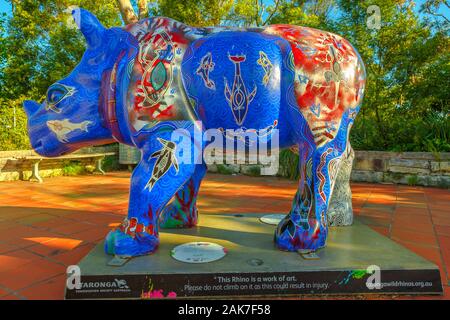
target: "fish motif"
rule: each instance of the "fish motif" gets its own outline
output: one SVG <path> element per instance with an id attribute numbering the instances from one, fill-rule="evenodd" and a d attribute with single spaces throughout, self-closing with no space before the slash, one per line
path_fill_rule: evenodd
<path id="1" fill-rule="evenodd" d="M 157 159 L 153 168 L 152 175 L 146 185 L 144 189 L 148 188 L 150 192 L 151 191 L 156 182 L 163 176 L 167 173 L 173 165 L 175 169 L 178 174 L 179 166 L 175 155 L 176 145 L 174 142 L 166 140 L 161 138 L 156 138 L 163 146 L 160 150 L 153 153 L 149 158 L 157 158 Z"/>
<path id="2" fill-rule="evenodd" d="M 272 76 L 273 65 L 270 61 L 265 52 L 261 51 L 259 52 L 260 56 L 258 60 L 257 59 L 257 64 L 259 64 L 264 70 L 265 74 L 263 77 L 262 83 L 265 85 L 267 85 L 270 79 L 271 74 Z"/>
<path id="3" fill-rule="evenodd" d="M 90 121 L 85 121 L 78 123 L 72 123 L 67 118 L 63 120 L 53 120 L 47 121 L 47 125 L 50 130 L 55 134 L 57 138 L 60 142 L 65 143 L 69 142 L 67 136 L 70 133 L 76 130 L 79 130 L 83 131 L 88 132 L 88 126 L 93 123 Z"/>
<path id="4" fill-rule="evenodd" d="M 235 120 L 238 125 L 242 125 L 244 121 L 247 114 L 249 105 L 255 97 L 257 89 L 256 84 L 252 92 L 248 92 L 242 77 L 241 72 L 240 64 L 246 60 L 246 55 L 229 56 L 229 60 L 233 62 L 235 66 L 235 74 L 233 84 L 231 90 L 226 79 L 225 80 L 225 97 L 233 113 Z"/>
<path id="5" fill-rule="evenodd" d="M 215 85 L 214 81 L 209 78 L 209 73 L 213 71 L 214 69 L 215 64 L 212 60 L 212 56 L 210 52 L 209 52 L 204 56 L 203 56 L 200 62 L 200 65 L 196 71 L 196 74 L 200 76 L 203 80 L 206 87 L 210 89 L 215 90 Z"/>

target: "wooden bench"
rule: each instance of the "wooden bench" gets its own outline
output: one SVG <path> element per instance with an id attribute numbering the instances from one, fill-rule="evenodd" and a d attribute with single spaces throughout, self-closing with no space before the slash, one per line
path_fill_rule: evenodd
<path id="1" fill-rule="evenodd" d="M 105 173 L 102 168 L 102 163 L 103 159 L 107 156 L 116 155 L 113 151 L 108 153 L 82 154 L 74 154 L 52 158 L 42 157 L 44 156 L 35 155 L 19 157 L 15 157 L 22 171 L 21 175 L 23 180 L 23 173 L 24 169 L 31 167 L 31 171 L 32 173 L 28 181 L 36 181 L 42 183 L 43 181 L 39 174 L 39 167 L 40 163 L 44 161 L 67 160 L 76 160 L 91 159 L 95 164 L 95 168 L 94 173 L 106 174 Z"/>

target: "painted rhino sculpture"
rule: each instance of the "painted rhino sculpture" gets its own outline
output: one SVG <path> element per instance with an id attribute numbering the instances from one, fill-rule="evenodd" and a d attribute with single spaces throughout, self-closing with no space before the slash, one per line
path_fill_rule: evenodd
<path id="1" fill-rule="evenodd" d="M 269 137 L 276 129 L 280 148 L 294 148 L 299 152 L 300 174 L 299 185 L 290 212 L 279 224 L 275 231 L 275 244 L 280 250 L 295 251 L 301 249 L 315 250 L 325 246 L 329 224 L 351 224 L 351 201 L 348 184 L 352 150 L 349 143 L 349 132 L 362 103 L 365 80 L 364 66 L 357 52 L 348 41 L 337 35 L 314 29 L 290 25 L 273 25 L 261 28 L 194 28 L 165 17 L 148 18 L 122 28 L 105 29 L 95 16 L 82 9 L 71 12 L 87 43 L 87 48 L 80 62 L 71 74 L 49 87 L 45 102 L 25 101 L 30 139 L 33 149 L 42 156 L 55 157 L 72 152 L 82 147 L 116 141 L 141 149 L 142 159 L 132 173 L 128 214 L 121 226 L 108 234 L 105 243 L 106 253 L 121 256 L 137 256 L 154 252 L 159 245 L 158 227 L 191 227 L 197 224 L 196 196 L 207 168 L 201 153 L 207 143 L 191 141 L 192 153 L 200 156 L 200 161 L 180 161 L 177 154 L 178 143 L 172 139 L 174 131 L 182 129 L 188 140 L 200 126 L 202 131 L 214 128 L 241 130 L 264 130 Z M 332 195 L 338 175 L 342 175 L 339 197 L 333 204 Z M 339 210 L 345 212 L 344 219 L 332 217 Z"/>

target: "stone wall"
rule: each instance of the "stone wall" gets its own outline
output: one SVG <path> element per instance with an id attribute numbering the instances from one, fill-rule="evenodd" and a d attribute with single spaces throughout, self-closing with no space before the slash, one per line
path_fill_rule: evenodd
<path id="1" fill-rule="evenodd" d="M 450 153 L 403 152 L 355 151 L 355 158 L 351 178 L 352 181 L 362 182 L 383 183 L 394 183 L 414 185 L 431 186 L 446 188 L 450 188 Z M 0 181 L 17 180 L 21 178 L 19 170 L 13 164 L 12 158 L 34 154 L 33 150 L 25 150 L 21 151 L 0 151 Z M 229 164 L 225 165 L 209 165 L 207 169 L 211 172 L 217 172 L 227 174 L 242 174 L 254 176 L 259 176 L 261 171 L 261 165 L 254 165 Z M 63 162 L 56 160 L 53 162 L 42 163 L 40 173 L 42 177 L 54 176 L 63 174 Z M 78 151 L 75 153 L 89 153 L 118 152 L 119 148 L 118 143 L 113 145 L 85 148 Z M 25 180 L 31 173 L 29 169 L 22 172 Z"/>
<path id="2" fill-rule="evenodd" d="M 433 186 L 446 188 L 450 188 L 450 153 L 407 152 L 389 152 L 367 151 L 356 151 L 351 177 L 352 181 L 371 182 L 395 183 L 428 186 Z"/>
<path id="3" fill-rule="evenodd" d="M 353 168 L 351 176 L 351 181 L 361 182 L 384 183 L 393 183 L 414 185 L 431 186 L 445 188 L 450 188 L 450 153 L 405 152 L 355 151 L 355 159 L 353 163 Z M 233 174 L 259 175 L 260 165 L 250 165 L 228 164 L 226 165 L 212 165 L 208 166 L 209 172 L 215 172 Z"/>
<path id="4" fill-rule="evenodd" d="M 33 150 L 19 150 L 15 151 L 0 151 L 0 181 L 28 180 L 31 175 L 31 163 L 28 168 L 22 167 L 17 159 L 21 157 L 37 155 Z M 57 176 L 61 176 L 64 172 L 63 167 L 68 162 L 56 158 L 51 160 L 43 161 L 39 166 L 39 173 L 42 178 Z M 108 152 L 118 152 L 118 144 L 111 144 L 113 145 L 83 148 L 73 153 L 75 154 L 103 153 Z M 83 164 L 88 164 L 89 159 L 78 159 L 76 160 Z"/>

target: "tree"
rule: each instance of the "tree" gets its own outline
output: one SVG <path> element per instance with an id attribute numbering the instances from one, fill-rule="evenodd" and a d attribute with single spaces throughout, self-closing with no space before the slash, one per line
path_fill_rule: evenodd
<path id="1" fill-rule="evenodd" d="M 356 5 L 354 1 L 342 0 L 337 2 L 341 15 L 331 25 L 332 29 L 345 37 L 358 49 L 366 66 L 368 79 L 362 110 L 355 124 L 351 137 L 355 147 L 364 149 L 417 151 L 422 150 L 450 150 L 450 145 L 447 134 L 447 141 L 442 141 L 442 134 L 436 135 L 429 122 L 421 120 L 430 117 L 443 124 L 448 117 L 450 94 L 448 87 L 450 73 L 449 66 L 449 38 L 447 32 L 434 30 L 429 21 L 421 21 L 414 11 L 414 1 L 388 0 L 379 3 L 382 21 L 380 29 L 368 29 L 366 25 L 367 9 L 374 1 L 359 1 Z"/>
<path id="2" fill-rule="evenodd" d="M 269 23 L 284 23 L 305 26 L 328 30 L 330 29 L 330 23 L 333 15 L 337 10 L 336 5 L 334 0 L 300 0 L 288 1 L 284 0 L 279 3 L 278 9 L 272 16 Z"/>
<path id="3" fill-rule="evenodd" d="M 138 11 L 137 15 L 130 0 L 116 0 L 123 20 L 125 24 L 129 24 L 134 23 L 144 18 L 148 18 L 148 12 L 149 12 L 148 8 L 149 0 L 138 0 L 137 3 Z"/>
<path id="4" fill-rule="evenodd" d="M 63 0 L 57 1 L 43 0 L 39 1 L 33 0 L 9 0 L 13 14 L 9 18 L 3 17 L 0 21 L 1 31 L 0 90 L 0 128 L 3 132 L 0 143 L 2 149 L 29 148 L 26 131 L 26 118 L 22 106 L 23 100 L 28 99 L 42 101 L 49 86 L 69 73 L 79 61 L 85 49 L 84 39 L 73 25 L 70 14 L 67 10 L 72 4 L 83 7 L 95 13 L 106 26 L 115 26 L 121 24 L 116 4 L 106 0 L 101 0 L 94 3 L 86 0 L 74 1 Z"/>
<path id="5" fill-rule="evenodd" d="M 193 26 L 227 25 L 232 26 L 261 26 L 277 23 L 286 23 L 313 27 L 338 33 L 346 38 L 356 47 L 365 63 L 368 77 L 365 97 L 362 108 L 351 134 L 352 144 L 357 149 L 381 150 L 450 151 L 449 133 L 450 68 L 449 18 L 439 13 L 438 7 L 448 6 L 448 0 L 427 0 L 422 4 L 420 18 L 414 11 L 414 1 L 400 0 L 369 1 L 333 0 L 166 0 L 141 1 L 119 0 L 114 1 L 100 0 L 94 2 L 86 0 L 8 0 L 12 10 L 12 16 L 0 16 L 0 126 L 13 127 L 12 116 L 16 110 L 16 120 L 23 121 L 21 104 L 24 99 L 32 99 L 42 101 L 49 86 L 69 73 L 79 61 L 85 49 L 84 40 L 79 32 L 68 23 L 72 17 L 66 12 L 69 5 L 76 5 L 92 11 L 106 27 L 111 27 L 134 22 L 147 16 L 167 16 Z M 367 7 L 375 4 L 381 9 L 381 29 L 369 29 L 366 23 L 368 18 Z M 24 142 L 20 139 L 8 139 L 20 145 Z M 18 128 L 25 128 L 25 123 L 16 123 Z"/>
<path id="6" fill-rule="evenodd" d="M 204 26 L 219 25 L 223 20 L 227 18 L 233 5 L 234 0 L 190 0 L 176 1 L 176 2 L 168 0 L 158 0 L 155 7 L 152 12 L 153 15 L 164 16 L 170 17 L 174 19 L 193 26 Z"/>
<path id="7" fill-rule="evenodd" d="M 450 23 L 450 19 L 446 16 L 444 14 L 438 13 L 439 7 L 444 6 L 448 9 L 450 9 L 450 5 L 449 1 L 443 0 L 426 0 L 421 6 L 420 11 L 429 14 L 444 20 L 447 24 Z"/>

